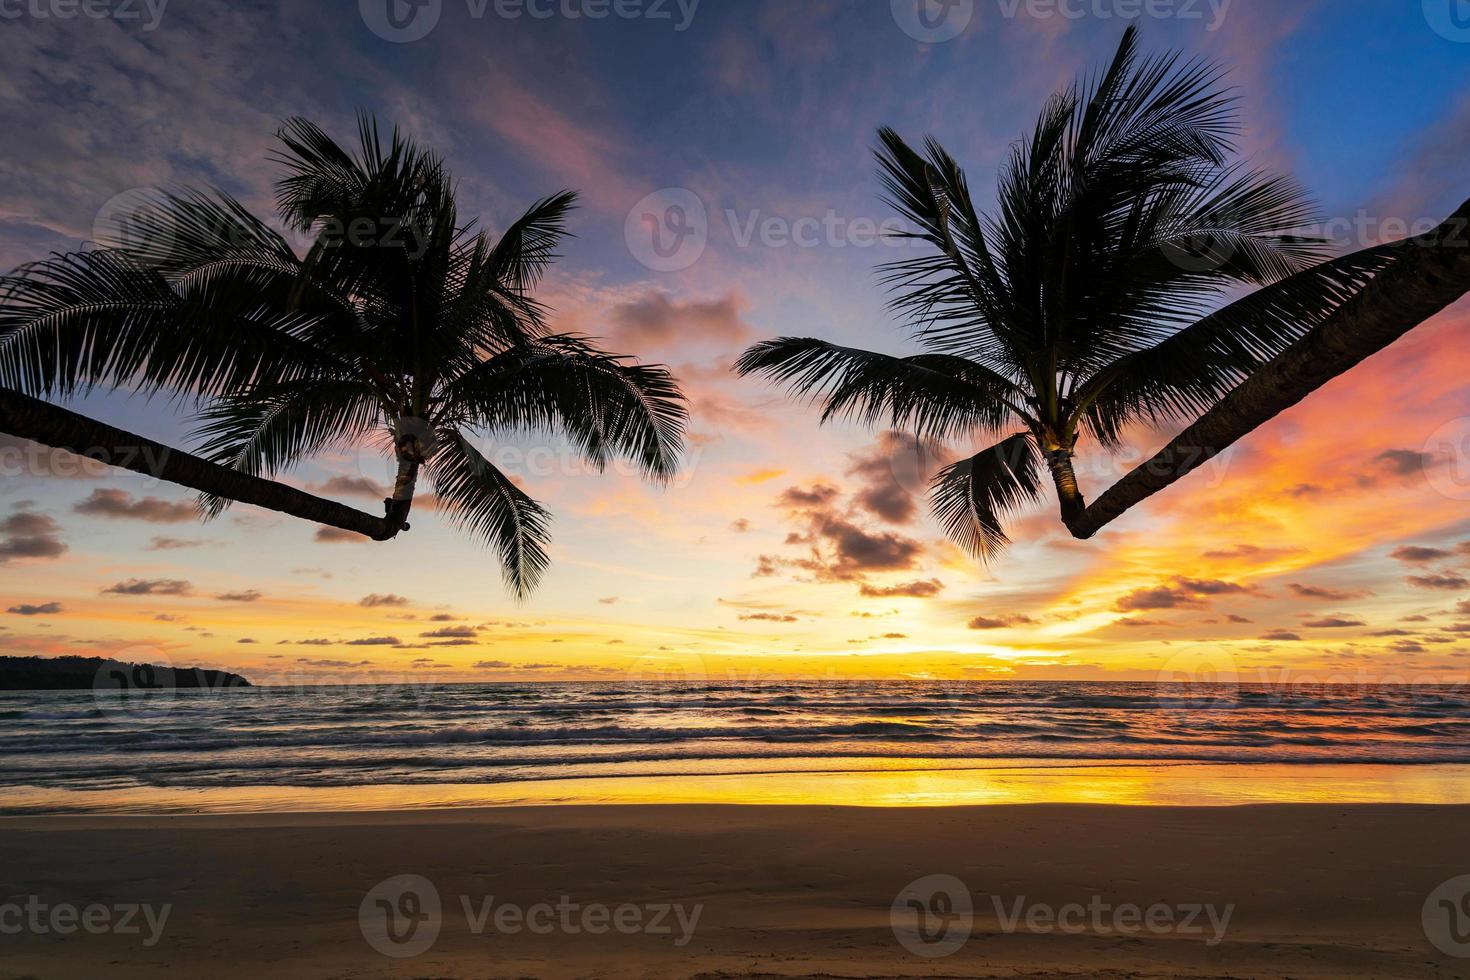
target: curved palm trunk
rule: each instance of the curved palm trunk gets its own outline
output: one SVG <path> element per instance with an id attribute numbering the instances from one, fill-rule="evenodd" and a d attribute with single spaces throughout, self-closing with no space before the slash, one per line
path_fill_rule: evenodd
<path id="1" fill-rule="evenodd" d="M 1062 520 L 1068 524 L 1081 518 L 1086 509 L 1085 501 L 1078 484 L 1073 465 L 1071 451 L 1060 449 L 1046 453 L 1046 459 L 1058 496 Z"/>
<path id="2" fill-rule="evenodd" d="M 239 472 L 135 434 L 108 425 L 10 389 L 0 388 L 0 431 L 115 466 L 239 502 L 251 504 L 320 524 L 354 532 L 379 541 L 391 539 L 403 528 L 411 498 L 403 507 L 398 519 L 390 505 L 388 517 L 376 517 L 331 500 L 324 499 L 286 485 Z"/>
<path id="3" fill-rule="evenodd" d="M 385 520 L 395 528 L 395 532 L 409 529 L 407 521 L 412 505 L 420 462 L 401 454 L 398 458 L 398 466 L 392 495 L 384 501 L 386 514 Z"/>
<path id="4" fill-rule="evenodd" d="M 1314 391 L 1377 352 L 1470 292 L 1470 204 L 1469 200 L 1446 221 L 1426 235 L 1403 242 L 1404 255 L 1331 316 L 1272 361 L 1264 365 L 1149 460 L 1141 464 L 1081 512 L 1063 520 L 1074 536 L 1085 540 L 1133 506 L 1165 488 Z"/>

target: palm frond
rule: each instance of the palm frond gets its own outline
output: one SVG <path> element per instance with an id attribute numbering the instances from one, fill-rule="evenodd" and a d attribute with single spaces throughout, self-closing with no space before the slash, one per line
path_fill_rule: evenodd
<path id="1" fill-rule="evenodd" d="M 1314 221 L 1317 212 L 1300 185 L 1290 177 L 1256 171 L 1244 172 L 1227 167 L 1191 195 L 1192 199 L 1178 208 L 1171 221 L 1155 234 L 1156 246 L 1173 251 L 1173 259 L 1184 263 L 1187 271 L 1197 263 L 1199 272 L 1230 281 L 1265 284 L 1284 278 L 1327 258 L 1328 240 L 1300 232 Z"/>
<path id="2" fill-rule="evenodd" d="M 357 379 L 346 379 L 254 386 L 214 401 L 202 411 L 194 435 L 203 457 L 249 475 L 272 478 L 309 456 L 337 447 L 354 444 L 383 423 L 383 416 L 374 391 Z M 201 507 L 210 517 L 217 516 L 230 502 L 218 497 L 202 497 Z"/>
<path id="3" fill-rule="evenodd" d="M 662 365 L 642 365 L 598 349 L 576 337 L 555 334 L 505 351 L 448 381 L 438 397 L 443 413 L 465 427 L 495 431 L 518 430 L 560 431 L 570 436 L 588 459 L 601 468 L 612 455 L 630 458 L 652 479 L 667 480 L 677 471 L 688 413 L 686 403 L 674 377 Z"/>
<path id="4" fill-rule="evenodd" d="M 928 158 L 913 149 L 892 128 L 879 129 L 878 163 L 886 201 L 919 230 L 894 233 L 894 239 L 925 242 L 935 251 L 880 266 L 881 282 L 895 293 L 889 307 L 916 322 L 919 338 L 946 352 L 962 352 L 973 359 L 992 363 L 1004 359 L 1008 347 L 996 333 L 1012 322 L 1006 302 L 1008 294 L 1003 270 L 998 268 L 987 241 L 984 220 L 974 206 L 963 171 L 935 141 L 927 141 Z"/>
<path id="5" fill-rule="evenodd" d="M 1142 60 L 1139 48 L 1141 33 L 1136 24 L 1127 27 L 1112 61 L 1096 81 L 1078 94 L 1070 139 L 1072 173 L 1080 175 L 1105 162 L 1144 164 L 1155 167 L 1166 161 L 1180 167 L 1196 161 L 1221 166 L 1233 149 L 1232 140 L 1239 130 L 1237 96 L 1220 86 L 1225 72 L 1217 65 L 1202 59 L 1185 60 L 1177 53 L 1168 53 Z"/>
<path id="6" fill-rule="evenodd" d="M 1393 265 L 1405 251 L 1396 243 L 1360 251 L 1319 265 L 1262 288 L 1201 319 L 1151 347 L 1117 360 L 1081 385 L 1076 394 L 1078 408 L 1088 413 L 1094 430 L 1103 434 L 1140 419 L 1155 422 L 1194 417 L 1210 408 L 1260 366 L 1273 359 L 1329 317 L 1371 281 Z"/>
<path id="7" fill-rule="evenodd" d="M 276 182 L 278 210 L 288 226 L 315 235 L 314 243 L 303 262 L 311 275 L 334 283 L 343 295 L 361 296 L 369 319 L 389 323 L 410 320 L 422 324 L 434 324 L 446 299 L 443 289 L 455 248 L 467 231 L 459 226 L 452 181 L 439 157 L 394 129 L 386 141 L 372 116 L 359 115 L 359 142 L 354 155 L 314 124 L 301 118 L 288 120 L 278 135 L 285 150 L 274 155 L 286 173 Z M 430 347 L 435 339 L 425 335 L 419 342 Z"/>
<path id="8" fill-rule="evenodd" d="M 1040 498 L 1042 490 L 1042 470 L 1034 442 L 1028 433 L 1018 433 L 972 457 L 949 466 L 936 476 L 931 486 L 931 507 L 948 536 L 973 556 L 987 562 L 996 559 L 1010 543 L 1001 523 L 1005 516 Z"/>
<path id="9" fill-rule="evenodd" d="M 288 119 L 277 135 L 285 150 L 272 156 L 286 171 L 276 184 L 278 211 L 291 227 L 308 232 L 328 218 L 345 224 L 354 218 L 384 216 L 406 219 L 421 216 L 425 207 L 441 207 L 453 194 L 441 158 L 407 138 L 395 127 L 385 144 L 375 119 L 360 112 L 357 154 L 353 155 L 316 124 L 298 117 Z"/>
<path id="10" fill-rule="evenodd" d="M 823 404 L 822 422 L 849 417 L 871 427 L 881 423 L 928 438 L 943 439 L 962 435 L 974 428 L 992 432 L 1015 419 L 1025 419 L 1024 394 L 1015 384 L 982 366 L 956 356 L 933 354 L 900 358 L 836 345 L 819 339 L 786 337 L 758 343 L 744 352 L 733 368 L 739 376 L 757 374 Z"/>
<path id="11" fill-rule="evenodd" d="M 0 383 L 33 393 L 69 392 L 94 385 L 133 384 L 146 391 L 169 390 L 209 395 L 256 383 L 281 382 L 333 373 L 344 369 L 347 362 L 306 339 L 319 320 L 314 314 L 283 309 L 262 299 L 260 275 L 206 278 L 177 289 L 156 269 L 143 265 L 124 250 L 107 250 L 63 255 L 24 267 L 0 282 Z"/>
<path id="12" fill-rule="evenodd" d="M 481 455 L 461 432 L 450 430 L 440 432 L 440 446 L 427 466 L 438 499 L 456 523 L 485 540 L 500 553 L 506 585 L 520 598 L 525 599 L 536 587 L 550 562 L 545 549 L 549 539 L 550 514 L 517 487 L 510 479 Z"/>
<path id="13" fill-rule="evenodd" d="M 111 216 L 102 230 L 100 245 L 109 250 L 121 250 L 138 263 L 157 270 L 170 280 L 219 260 L 247 257 L 283 268 L 294 268 L 297 259 L 289 243 L 277 232 L 248 211 L 239 201 L 222 191 L 158 190 L 134 202 L 134 206 Z"/>
<path id="14" fill-rule="evenodd" d="M 536 202 L 501 235 L 488 255 L 486 270 L 496 283 L 519 294 L 524 294 L 537 285 L 549 264 L 558 257 L 556 250 L 567 235 L 566 218 L 576 203 L 577 195 L 575 191 L 565 190 Z"/>

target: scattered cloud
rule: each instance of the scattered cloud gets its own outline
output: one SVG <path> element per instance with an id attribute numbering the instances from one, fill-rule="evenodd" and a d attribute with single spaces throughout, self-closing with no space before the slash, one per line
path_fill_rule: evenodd
<path id="1" fill-rule="evenodd" d="M 161 595 L 174 596 L 184 596 L 192 593 L 192 585 L 189 581 L 174 579 L 151 579 L 147 580 L 134 578 L 113 585 L 102 590 L 104 594 L 111 594 L 129 596 Z"/>
<path id="2" fill-rule="evenodd" d="M 1431 574 L 1419 576 L 1411 576 L 1407 579 L 1408 583 L 1417 588 L 1432 590 L 1462 590 L 1470 587 L 1470 580 L 1458 575 L 1450 574 Z"/>
<path id="3" fill-rule="evenodd" d="M 151 540 L 148 550 L 153 551 L 181 550 L 202 547 L 210 543 L 204 539 L 184 539 L 161 536 L 155 536 Z"/>
<path id="4" fill-rule="evenodd" d="M 339 476 L 332 477 L 321 483 L 311 485 L 308 489 L 315 493 L 344 496 L 355 496 L 381 500 L 387 496 L 387 492 L 372 481 L 360 476 Z"/>
<path id="5" fill-rule="evenodd" d="M 994 630 L 1035 624 L 1035 620 L 1030 616 L 1018 614 L 994 617 L 978 616 L 969 620 L 967 625 L 970 630 Z"/>
<path id="6" fill-rule="evenodd" d="M 63 612 L 61 604 L 53 601 L 41 604 L 19 604 L 8 608 L 7 613 L 24 616 L 53 615 Z"/>
<path id="7" fill-rule="evenodd" d="M 651 291 L 639 297 L 612 307 L 606 314 L 613 327 L 613 339 L 618 350 L 666 350 L 702 342 L 718 349 L 737 348 L 754 336 L 754 330 L 743 318 L 747 304 L 743 298 L 733 293 L 711 300 L 684 300 L 675 298 L 662 291 Z"/>
<path id="8" fill-rule="evenodd" d="M 919 514 L 919 499 L 909 488 L 928 485 L 927 473 L 937 463 L 947 460 L 951 454 L 942 445 L 889 429 L 880 434 L 874 446 L 863 452 L 850 455 L 852 463 L 846 474 L 859 482 L 853 494 L 854 505 L 862 511 L 884 522 L 899 525 L 911 523 Z"/>
<path id="9" fill-rule="evenodd" d="M 332 527 L 322 526 L 315 531 L 314 540 L 321 543 L 367 543 L 370 539 L 360 534 Z"/>
<path id="10" fill-rule="evenodd" d="M 1369 594 L 1363 591 L 1353 591 L 1341 590 L 1320 586 L 1307 585 L 1299 583 L 1290 583 L 1286 586 L 1293 594 L 1300 598 L 1328 601 L 1343 601 L 1362 597 Z"/>
<path id="11" fill-rule="evenodd" d="M 1389 553 L 1389 557 L 1408 564 L 1424 564 L 1452 557 L 1454 553 L 1450 551 L 1438 548 L 1419 546 L 1402 546 Z"/>
<path id="12" fill-rule="evenodd" d="M 1371 461 L 1384 471 L 1397 476 L 1411 476 L 1422 473 L 1434 463 L 1434 458 L 1427 453 L 1405 449 L 1389 449 L 1375 455 Z"/>
<path id="13" fill-rule="evenodd" d="M 405 607 L 411 604 L 410 600 L 405 597 L 394 594 L 370 594 L 359 600 L 358 605 L 366 608 L 389 607 Z"/>
<path id="14" fill-rule="evenodd" d="M 1253 589 L 1239 584 L 1225 581 L 1176 577 L 1173 584 L 1137 590 L 1119 599 L 1115 607 L 1120 612 L 1145 611 L 1200 606 L 1218 596 L 1249 594 Z"/>
<path id="15" fill-rule="evenodd" d="M 938 579 L 914 580 L 913 581 L 885 587 L 863 584 L 860 589 L 860 595 L 871 598 L 905 597 L 916 598 L 930 598 L 939 594 L 946 586 Z"/>
<path id="16" fill-rule="evenodd" d="M 783 491 L 777 502 L 789 508 L 798 509 L 824 506 L 835 502 L 840 496 L 840 491 L 835 487 L 828 484 L 818 483 L 806 488 L 793 486 Z"/>
<path id="17" fill-rule="evenodd" d="M 114 488 L 96 488 L 88 497 L 74 505 L 73 510 L 81 514 L 112 519 L 136 520 L 151 523 L 177 523 L 194 522 L 200 519 L 200 511 L 193 501 L 170 501 L 154 497 L 135 498 L 126 491 Z"/>
<path id="18" fill-rule="evenodd" d="M 68 547 L 59 537 L 61 527 L 52 517 L 24 509 L 18 509 L 0 522 L 0 564 L 19 558 L 55 558 L 66 552 Z"/>
<path id="19" fill-rule="evenodd" d="M 432 639 L 471 639 L 477 637 L 477 632 L 474 628 L 465 626 L 447 627 L 421 633 L 420 637 Z"/>

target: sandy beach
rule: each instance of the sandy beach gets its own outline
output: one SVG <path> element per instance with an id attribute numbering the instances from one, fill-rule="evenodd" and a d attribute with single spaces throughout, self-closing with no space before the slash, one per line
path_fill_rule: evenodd
<path id="1" fill-rule="evenodd" d="M 1465 807 L 1295 805 L 1219 808 L 1038 805 L 899 809 L 756 806 L 515 807 L 444 811 L 119 817 L 8 818 L 0 824 L 0 974 L 7 978 L 199 976 L 224 978 L 937 976 L 1272 977 L 1463 977 L 1470 962 L 1442 955 L 1427 941 L 1420 910 L 1438 885 L 1470 871 Z M 892 914 L 916 895 L 933 914 L 918 936 L 915 920 Z M 968 892 L 957 904 L 932 900 L 933 875 Z"/>

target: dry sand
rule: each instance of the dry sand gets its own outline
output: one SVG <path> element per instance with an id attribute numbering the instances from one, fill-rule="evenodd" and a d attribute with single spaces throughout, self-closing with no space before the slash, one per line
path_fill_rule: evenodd
<path id="1" fill-rule="evenodd" d="M 0 978 L 127 977 L 269 978 L 918 976 L 1285 977 L 1467 977 L 1470 962 L 1439 954 L 1425 937 L 1420 911 L 1436 885 L 1470 871 L 1470 807 L 1298 805 L 1233 808 L 1152 808 L 1041 805 L 927 809 L 700 806 L 545 807 L 368 814 L 27 818 L 0 821 Z M 971 937 L 952 955 L 928 958 L 909 951 L 894 934 L 889 907 L 911 881 L 932 874 L 953 875 L 971 891 L 975 910 Z M 360 926 L 360 907 L 375 884 L 397 875 L 418 875 L 433 883 L 443 907 L 436 940 L 420 955 L 396 959 L 374 951 Z M 141 911 L 136 934 L 54 933 L 49 917 L 59 905 L 102 905 L 110 916 L 139 903 L 172 906 L 155 945 Z M 1197 905 L 1232 911 L 1221 943 L 1204 912 L 1189 933 L 1134 928 L 1125 908 L 1161 905 L 1181 917 Z M 1023 909 L 1094 907 L 1073 932 L 1003 927 L 1019 901 Z M 664 906 L 699 914 L 687 945 L 675 945 L 685 930 L 673 910 L 660 917 L 660 932 L 585 931 L 601 922 L 593 907 L 648 924 Z M 21 906 L 33 895 L 46 932 L 8 933 Z M 530 912 L 542 934 L 494 917 L 507 904 Z M 933 921 L 931 936 L 959 937 L 961 918 Z M 375 898 L 367 904 L 369 928 L 380 934 L 387 920 Z M 491 914 L 481 933 L 471 927 L 489 898 Z M 389 891 L 398 914 L 421 909 Z M 400 936 L 427 937 L 399 918 Z"/>

